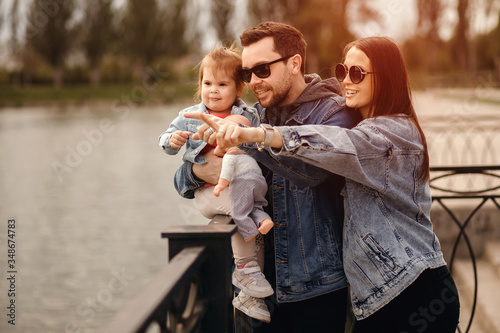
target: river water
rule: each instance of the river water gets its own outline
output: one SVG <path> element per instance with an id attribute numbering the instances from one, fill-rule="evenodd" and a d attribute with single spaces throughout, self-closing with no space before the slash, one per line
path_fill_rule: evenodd
<path id="1" fill-rule="evenodd" d="M 177 195 L 172 184 L 173 174 L 181 162 L 181 156 L 168 156 L 158 148 L 157 138 L 184 105 L 111 110 L 110 107 L 96 108 L 24 108 L 4 109 L 0 111 L 0 268 L 0 332 L 93 332 L 104 325 L 114 313 L 136 294 L 167 261 L 167 241 L 160 238 L 160 233 L 167 225 L 207 223 L 194 207 L 192 200 L 186 200 Z M 9 324 L 10 304 L 12 298 L 15 302 L 15 325 Z M 8 239 L 15 242 L 15 258 L 9 258 Z M 16 260 L 12 269 L 8 265 L 11 259 Z M 15 297 L 9 296 L 9 290 L 13 290 Z M 15 280 L 6 280 L 14 274 Z"/>
<path id="2" fill-rule="evenodd" d="M 115 313 L 140 292 L 150 279 L 167 261 L 167 241 L 160 238 L 160 232 L 167 226 L 177 224 L 204 224 L 208 221 L 199 215 L 192 200 L 186 200 L 177 195 L 172 184 L 173 174 L 181 162 L 181 156 L 167 156 L 158 148 L 157 138 L 184 105 L 178 105 L 114 109 L 110 106 L 53 108 L 45 107 L 3 108 L 0 114 L 0 332 L 96 332 L 106 324 Z M 423 123 L 432 124 L 445 121 L 453 115 L 468 121 L 472 102 L 465 99 L 450 101 L 429 94 L 419 95 L 416 104 Z M 486 113 L 493 117 L 494 127 L 500 127 L 498 105 L 474 104 L 475 112 Z M 493 153 L 500 155 L 496 146 Z M 14 300 L 15 310 L 10 305 Z"/>

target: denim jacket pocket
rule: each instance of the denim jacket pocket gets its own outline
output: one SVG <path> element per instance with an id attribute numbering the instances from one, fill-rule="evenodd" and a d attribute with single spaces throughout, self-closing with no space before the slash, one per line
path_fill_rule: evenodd
<path id="1" fill-rule="evenodd" d="M 390 281 L 396 276 L 399 271 L 399 267 L 396 263 L 394 259 L 384 250 L 374 238 L 371 234 L 367 234 L 360 242 L 363 249 L 368 258 L 372 261 L 373 265 L 377 268 L 380 274 L 386 282 Z"/>
<path id="2" fill-rule="evenodd" d="M 363 237 L 356 236 L 354 243 L 349 245 L 348 239 L 346 246 L 358 248 L 357 255 L 352 256 L 347 253 L 344 254 L 349 263 L 344 263 L 349 271 L 348 278 L 352 286 L 353 298 L 353 303 L 363 302 L 369 297 L 383 288 L 401 271 L 401 267 L 396 262 L 388 252 L 384 250 L 370 233 Z"/>

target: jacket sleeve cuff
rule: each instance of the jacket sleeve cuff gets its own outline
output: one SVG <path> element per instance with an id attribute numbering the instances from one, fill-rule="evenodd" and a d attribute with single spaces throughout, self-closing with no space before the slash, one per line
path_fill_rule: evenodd
<path id="1" fill-rule="evenodd" d="M 193 199 L 194 197 L 195 190 L 203 186 L 206 183 L 200 179 L 196 177 L 192 171 L 192 162 L 184 162 L 181 166 L 176 172 L 174 179 L 174 186 L 180 196 L 190 199 Z"/>
<path id="2" fill-rule="evenodd" d="M 299 134 L 291 127 L 284 126 L 282 127 L 276 127 L 280 132 L 282 136 L 283 146 L 280 148 L 270 148 L 271 152 L 276 155 L 289 156 L 294 154 L 301 145 L 301 139 Z"/>

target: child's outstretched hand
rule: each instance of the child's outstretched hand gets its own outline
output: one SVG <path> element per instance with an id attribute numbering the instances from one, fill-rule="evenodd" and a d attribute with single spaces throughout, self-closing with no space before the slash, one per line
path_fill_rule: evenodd
<path id="1" fill-rule="evenodd" d="M 183 146 L 187 141 L 188 138 L 192 133 L 188 131 L 183 131 L 177 130 L 179 131 L 174 132 L 171 137 L 169 143 L 171 147 L 175 148 L 179 148 Z"/>

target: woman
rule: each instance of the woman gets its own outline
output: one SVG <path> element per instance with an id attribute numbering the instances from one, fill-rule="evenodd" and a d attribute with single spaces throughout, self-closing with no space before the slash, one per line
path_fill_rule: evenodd
<path id="1" fill-rule="evenodd" d="M 347 106 L 361 113 L 363 120 L 351 130 L 317 125 L 294 127 L 275 127 L 273 131 L 233 126 L 213 118 L 202 117 L 206 123 L 199 128 L 198 135 L 208 141 L 218 140 L 220 145 L 266 144 L 272 147 L 275 154 L 292 156 L 345 177 L 346 183 L 343 193 L 345 210 L 343 254 L 345 272 L 351 287 L 351 298 L 355 320 L 351 332 L 434 332 L 438 333 L 455 332 L 459 314 L 459 302 L 457 289 L 444 261 L 439 242 L 433 231 L 430 219 L 431 197 L 429 187 L 429 160 L 426 142 L 412 105 L 411 93 L 404 61 L 398 48 L 390 39 L 382 37 L 368 37 L 346 45 L 344 63 L 336 66 L 336 76 L 343 84 Z M 206 132 L 209 125 L 217 131 L 213 136 Z"/>

